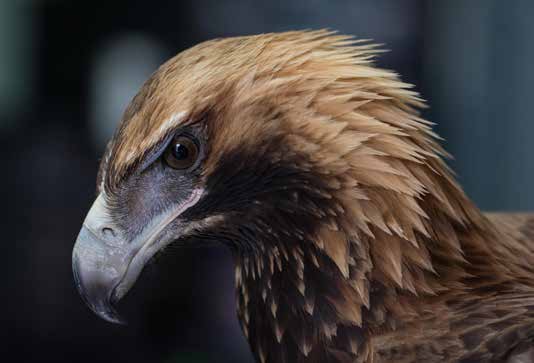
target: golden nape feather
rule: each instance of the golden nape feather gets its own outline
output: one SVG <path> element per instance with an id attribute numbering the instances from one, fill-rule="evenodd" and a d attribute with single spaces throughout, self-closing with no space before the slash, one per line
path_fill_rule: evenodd
<path id="1" fill-rule="evenodd" d="M 429 122 L 421 118 L 417 110 L 425 105 L 418 95 L 393 72 L 374 67 L 372 59 L 381 51 L 375 45 L 327 31 L 299 31 L 215 40 L 197 45 L 165 63 L 146 83 L 129 106 L 102 162 L 100 190 L 117 210 L 123 199 L 132 202 L 120 212 L 122 222 L 135 213 L 135 198 L 122 196 L 166 180 L 164 165 L 152 182 L 140 181 L 161 144 L 184 130 L 196 137 L 199 159 L 193 172 L 181 173 L 179 178 L 190 180 L 185 188 L 166 188 L 161 199 L 174 190 L 201 190 L 181 204 L 174 240 L 214 239 L 229 245 L 235 257 L 238 317 L 256 360 L 267 362 L 534 362 L 534 215 L 482 214 L 463 192 L 443 159 L 448 154 L 441 148 Z M 143 193 L 143 209 L 153 205 Z"/>

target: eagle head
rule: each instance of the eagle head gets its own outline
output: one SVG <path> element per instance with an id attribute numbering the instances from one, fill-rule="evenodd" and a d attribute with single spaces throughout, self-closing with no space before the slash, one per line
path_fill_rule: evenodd
<path id="1" fill-rule="evenodd" d="M 445 154 L 436 141 L 429 123 L 419 117 L 417 109 L 423 106 L 421 99 L 392 72 L 374 67 L 372 59 L 380 50 L 371 44 L 327 31 L 301 31 L 214 40 L 200 44 L 170 59 L 154 73 L 131 102 L 102 159 L 97 183 L 98 195 L 87 216 L 74 247 L 72 261 L 76 285 L 90 308 L 107 321 L 120 321 L 113 305 L 129 291 L 150 258 L 170 244 L 196 244 L 206 240 L 227 244 L 235 256 L 238 313 L 245 335 L 259 342 L 254 348 L 258 357 L 264 357 L 271 341 L 293 343 L 303 355 L 313 350 L 313 336 L 328 341 L 345 326 L 362 327 L 382 319 L 365 313 L 372 310 L 371 292 L 381 288 L 406 289 L 416 294 L 432 293 L 435 288 L 426 278 L 436 272 L 427 249 L 420 241 L 472 219 L 467 202 L 440 156 Z M 429 228 L 429 221 L 444 216 L 441 227 Z M 385 308 L 382 321 L 392 309 Z"/>

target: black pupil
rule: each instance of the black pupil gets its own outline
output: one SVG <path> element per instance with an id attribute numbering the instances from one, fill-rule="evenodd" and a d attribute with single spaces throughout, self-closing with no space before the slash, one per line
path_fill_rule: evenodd
<path id="1" fill-rule="evenodd" d="M 188 155 L 189 155 L 189 151 L 187 147 L 179 143 L 176 143 L 173 148 L 172 151 L 174 157 L 178 160 L 182 160 L 187 159 Z"/>

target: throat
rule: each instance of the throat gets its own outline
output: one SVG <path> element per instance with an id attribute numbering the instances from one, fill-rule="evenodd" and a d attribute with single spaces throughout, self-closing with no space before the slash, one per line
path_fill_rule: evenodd
<path id="1" fill-rule="evenodd" d="M 363 321 L 364 308 L 368 303 L 368 298 L 363 295 L 363 291 L 368 290 L 364 283 L 360 286 L 352 285 L 334 261 L 321 249 L 304 240 L 295 245 L 274 246 L 257 255 L 237 255 L 236 260 L 236 280 L 238 315 L 243 331 L 250 343 L 251 349 L 259 362 L 298 361 L 304 357 L 312 362 L 333 361 L 333 356 L 338 356 L 339 360 L 355 361 L 370 354 Z"/>

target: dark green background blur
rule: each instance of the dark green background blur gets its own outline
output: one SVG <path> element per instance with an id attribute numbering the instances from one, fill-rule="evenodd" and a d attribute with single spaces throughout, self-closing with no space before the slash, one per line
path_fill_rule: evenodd
<path id="1" fill-rule="evenodd" d="M 313 0 L 261 1 L 235 0 L 155 1 L 0 0 L 0 135 L 2 174 L 1 243 L 0 360 L 39 362 L 252 362 L 234 316 L 232 268 L 227 250 L 215 248 L 173 250 L 146 269 L 141 279 L 123 303 L 131 324 L 125 327 L 114 326 L 98 319 L 84 306 L 73 286 L 70 263 L 71 249 L 86 211 L 92 203 L 98 159 L 124 108 L 144 80 L 165 59 L 186 48 L 209 38 L 285 30 L 327 27 L 364 38 L 372 38 L 391 50 L 378 60 L 379 65 L 398 71 L 404 80 L 414 83 L 432 107 L 424 112 L 446 139 L 445 147 L 457 157 L 452 163 L 468 194 L 484 209 L 534 210 L 534 117 L 534 1 L 519 1 Z"/>

